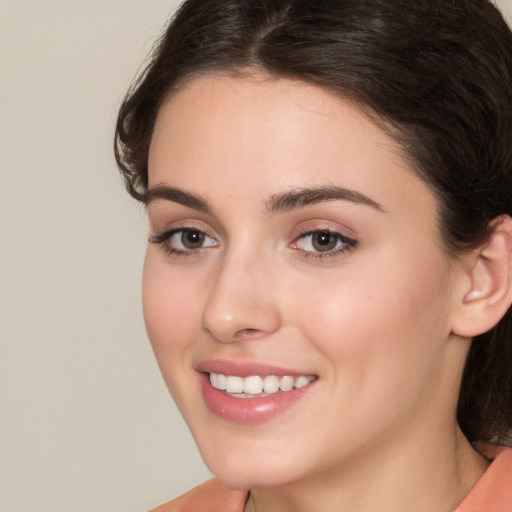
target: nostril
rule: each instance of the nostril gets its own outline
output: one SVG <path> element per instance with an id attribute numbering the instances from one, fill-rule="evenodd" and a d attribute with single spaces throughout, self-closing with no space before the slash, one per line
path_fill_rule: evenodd
<path id="1" fill-rule="evenodd" d="M 223 280 L 219 278 L 216 283 L 214 288 L 204 304 L 201 319 L 202 328 L 206 331 L 217 341 L 228 343 L 245 340 L 258 339 L 276 331 L 280 326 L 280 317 L 278 305 L 274 299 L 264 290 L 258 290 L 252 285 L 251 293 L 241 293 L 237 281 L 233 284 L 233 279 L 225 276 Z"/>
<path id="2" fill-rule="evenodd" d="M 236 332 L 234 337 L 237 339 L 240 339 L 252 337 L 257 337 L 263 335 L 263 332 L 257 329 L 250 328 L 246 328 L 240 330 Z"/>

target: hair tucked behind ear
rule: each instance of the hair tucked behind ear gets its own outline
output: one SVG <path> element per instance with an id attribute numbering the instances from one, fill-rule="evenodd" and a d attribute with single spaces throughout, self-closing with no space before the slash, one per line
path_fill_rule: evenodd
<path id="1" fill-rule="evenodd" d="M 431 187 L 439 201 L 439 226 L 447 251 L 457 254 L 479 246 L 489 237 L 492 220 L 502 215 L 512 214 L 512 33 L 498 10 L 487 0 L 188 0 L 182 5 L 157 46 L 147 68 L 125 98 L 120 110 L 116 132 L 116 158 L 130 193 L 143 202 L 148 183 L 148 153 L 153 128 L 160 106 L 177 89 L 196 76 L 210 72 L 247 73 L 262 71 L 275 76 L 300 78 L 353 101 L 373 115 L 403 147 L 415 172 Z M 463 378 L 458 414 L 460 425 L 469 439 L 504 439 L 512 427 L 512 315 L 510 311 L 494 329 L 473 341 Z"/>

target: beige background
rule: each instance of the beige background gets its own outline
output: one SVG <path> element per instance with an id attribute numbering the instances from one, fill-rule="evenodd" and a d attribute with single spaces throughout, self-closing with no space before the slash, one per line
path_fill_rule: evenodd
<path id="1" fill-rule="evenodd" d="M 62 0 L 50 1 L 0 0 L 0 467 L 0 512 L 140 512 L 167 500 L 208 478 L 188 433 L 165 390 L 145 336 L 140 303 L 140 277 L 145 241 L 144 211 L 125 195 L 113 161 L 111 148 L 114 118 L 121 98 L 158 32 L 178 2 L 158 0 Z M 512 0 L 500 0 L 499 5 L 512 14 Z"/>

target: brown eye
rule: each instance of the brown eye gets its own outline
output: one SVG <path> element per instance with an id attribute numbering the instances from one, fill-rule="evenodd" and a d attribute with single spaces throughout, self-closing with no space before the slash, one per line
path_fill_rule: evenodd
<path id="1" fill-rule="evenodd" d="M 183 256 L 187 255 L 200 254 L 203 249 L 210 249 L 218 246 L 219 242 L 202 231 L 194 228 L 182 228 L 178 229 L 170 230 L 159 235 L 150 236 L 149 242 L 161 245 L 165 252 L 172 255 L 178 255 Z"/>
<path id="2" fill-rule="evenodd" d="M 340 235 L 327 231 L 319 231 L 312 234 L 311 243 L 315 251 L 322 252 L 330 251 L 335 249 L 340 240 Z"/>
<path id="3" fill-rule="evenodd" d="M 198 249 L 202 247 L 204 243 L 205 239 L 205 235 L 203 232 L 196 230 L 183 230 L 181 233 L 181 243 L 185 249 Z"/>
<path id="4" fill-rule="evenodd" d="M 346 251 L 356 247 L 357 241 L 351 238 L 347 237 L 341 233 L 324 229 L 325 230 L 316 230 L 305 233 L 298 238 L 293 242 L 292 247 L 301 251 L 305 256 L 318 257 L 324 257 L 340 255 Z"/>

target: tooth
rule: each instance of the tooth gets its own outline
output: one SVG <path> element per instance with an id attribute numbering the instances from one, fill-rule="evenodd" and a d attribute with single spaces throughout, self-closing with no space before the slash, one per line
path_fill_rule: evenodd
<path id="1" fill-rule="evenodd" d="M 243 384 L 244 379 L 242 377 L 234 376 L 226 376 L 226 391 L 229 393 L 242 393 L 243 391 Z"/>
<path id="2" fill-rule="evenodd" d="M 243 379 L 243 392 L 246 393 L 255 395 L 261 393 L 263 389 L 263 382 L 260 376 L 250 376 Z"/>
<path id="3" fill-rule="evenodd" d="M 295 388 L 300 388 L 305 386 L 311 382 L 312 381 L 312 377 L 310 375 L 309 377 L 303 376 L 299 376 L 295 381 L 295 385 L 294 383 Z"/>
<path id="4" fill-rule="evenodd" d="M 263 380 L 263 391 L 266 393 L 274 393 L 278 391 L 280 386 L 280 381 L 278 377 L 273 375 L 268 375 L 270 376 L 266 376 Z"/>
<path id="5" fill-rule="evenodd" d="M 289 391 L 293 389 L 294 385 L 294 378 L 290 376 L 283 376 L 280 380 L 280 386 L 279 386 L 282 391 Z"/>
<path id="6" fill-rule="evenodd" d="M 217 374 L 217 389 L 221 390 L 225 390 L 226 388 L 226 375 L 222 374 Z"/>
<path id="7" fill-rule="evenodd" d="M 245 378 L 237 376 L 228 376 L 224 374 L 210 372 L 209 377 L 211 383 L 214 388 L 221 390 L 225 390 L 229 393 L 234 394 L 259 395 L 263 392 L 267 394 L 271 394 L 275 393 L 280 389 L 283 391 L 290 391 L 296 388 L 302 388 L 314 380 L 314 376 L 300 376 L 296 377 L 288 376 L 279 377 L 274 375 L 268 375 L 264 377 L 256 376 L 250 376 Z"/>

